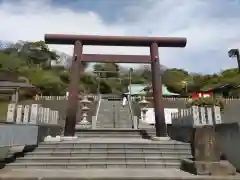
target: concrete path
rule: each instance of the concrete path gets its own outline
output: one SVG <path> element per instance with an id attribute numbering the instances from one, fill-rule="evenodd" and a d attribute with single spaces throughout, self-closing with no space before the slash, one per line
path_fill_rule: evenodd
<path id="1" fill-rule="evenodd" d="M 0 171 L 0 179 L 5 179 L 12 180 L 14 179 L 23 180 L 32 179 L 30 180 L 39 179 L 43 180 L 46 179 L 56 179 L 60 180 L 61 179 L 68 180 L 72 179 L 77 180 L 116 180 L 116 179 L 120 180 L 179 180 L 188 180 L 192 179 L 197 180 L 239 180 L 240 176 L 227 176 L 223 177 L 211 176 L 196 176 L 182 171 L 178 169 L 138 169 L 90 169 L 82 170 L 84 169 L 74 170 L 55 169 L 47 170 L 25 170 L 27 169 L 22 170 L 4 170 Z"/>

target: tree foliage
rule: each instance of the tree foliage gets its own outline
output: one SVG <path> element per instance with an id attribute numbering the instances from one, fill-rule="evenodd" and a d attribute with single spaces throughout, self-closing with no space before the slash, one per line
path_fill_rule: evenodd
<path id="1" fill-rule="evenodd" d="M 59 58 L 56 52 L 50 50 L 48 46 L 42 41 L 37 42 L 27 42 L 21 46 L 17 44 L 13 47 L 6 49 L 0 53 L 0 74 L 3 72 L 9 74 L 17 74 L 19 81 L 29 82 L 39 87 L 44 95 L 64 95 L 70 81 L 70 69 L 51 66 L 51 60 L 55 61 Z M 130 69 L 115 63 L 95 63 L 92 68 L 89 64 L 83 63 L 84 71 L 80 76 L 79 82 L 79 90 L 89 93 L 121 93 L 127 91 L 127 87 L 130 83 L 135 84 L 145 84 L 151 86 L 152 73 L 150 65 L 145 65 L 134 68 L 130 73 Z M 203 74 L 190 73 L 182 69 L 173 68 L 171 69 L 167 69 L 161 66 L 162 70 L 158 72 L 163 82 L 171 92 L 186 94 L 226 84 L 230 84 L 236 86 L 240 84 L 240 75 L 237 68 L 235 69 L 227 69 L 217 74 L 201 75 Z M 239 94 L 238 89 L 231 94 Z M 93 69 L 93 71 L 86 71 L 88 67 Z"/>

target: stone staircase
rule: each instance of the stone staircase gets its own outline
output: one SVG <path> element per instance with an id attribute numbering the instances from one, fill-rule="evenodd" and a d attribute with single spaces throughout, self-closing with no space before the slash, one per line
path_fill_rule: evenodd
<path id="1" fill-rule="evenodd" d="M 127 128 L 126 129 L 120 128 L 122 129 L 114 128 L 104 128 L 102 129 L 84 129 L 76 130 L 76 131 L 75 135 L 82 139 L 83 138 L 99 138 L 116 139 L 127 139 L 131 138 L 138 139 L 142 139 L 142 135 L 144 130 L 134 130 Z"/>
<path id="2" fill-rule="evenodd" d="M 86 138 L 82 137 L 74 141 L 52 142 L 46 142 L 40 143 L 38 147 L 32 152 L 26 153 L 23 157 L 17 158 L 15 162 L 6 165 L 5 170 L 18 169 L 50 169 L 88 169 L 92 168 L 99 169 L 115 169 L 113 168 L 127 169 L 179 169 L 181 164 L 181 159 L 187 158 L 191 158 L 191 152 L 189 144 L 171 140 L 172 141 L 152 141 L 139 138 L 132 139 L 124 138 L 120 138 L 120 134 L 117 138 Z"/>
<path id="3" fill-rule="evenodd" d="M 97 119 L 96 127 L 99 128 L 132 128 L 132 123 L 129 106 L 127 105 L 123 107 L 122 105 L 122 101 L 120 100 L 114 100 L 102 99 L 101 102 L 99 112 Z"/>
<path id="4" fill-rule="evenodd" d="M 39 144 L 37 148 L 33 151 L 25 153 L 24 156 L 19 157 L 13 162 L 6 165 L 4 169 L 0 170 L 0 179 L 73 179 L 84 180 L 88 179 L 103 180 L 117 180 L 138 179 L 150 180 L 157 179 L 161 180 L 204 179 L 208 180 L 213 179 L 218 180 L 239 179 L 239 176 L 196 176 L 180 170 L 182 159 L 192 158 L 191 153 L 190 144 L 172 140 L 168 141 L 152 141 L 133 136 L 132 138 L 124 137 L 124 133 L 135 134 L 130 132 L 130 130 L 122 130 L 105 129 L 106 133 L 104 130 L 93 131 L 85 130 L 78 139 L 73 141 L 51 142 L 43 142 Z M 83 134 L 97 134 L 91 137 L 82 135 Z M 115 138 L 108 138 L 114 134 L 116 134 Z M 100 134 L 104 134 L 104 137 L 99 137 Z"/>

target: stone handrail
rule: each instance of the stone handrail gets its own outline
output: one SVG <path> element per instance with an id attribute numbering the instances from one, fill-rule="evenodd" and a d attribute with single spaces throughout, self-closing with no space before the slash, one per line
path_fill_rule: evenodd
<path id="1" fill-rule="evenodd" d="M 134 129 L 137 128 L 139 127 L 135 127 L 136 122 L 134 122 L 135 118 L 134 120 L 134 113 L 132 107 L 132 101 L 131 97 L 128 96 L 127 99 L 128 97 L 128 102 L 130 113 L 132 124 L 132 126 Z M 138 125 L 137 124 L 137 126 L 138 126 Z"/>
<path id="2" fill-rule="evenodd" d="M 96 113 L 96 122 L 97 120 L 98 117 L 101 104 L 101 103 L 102 98 L 100 94 L 99 97 Z"/>

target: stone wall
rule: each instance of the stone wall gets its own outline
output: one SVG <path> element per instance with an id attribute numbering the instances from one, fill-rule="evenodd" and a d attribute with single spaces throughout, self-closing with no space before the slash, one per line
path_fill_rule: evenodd
<path id="1" fill-rule="evenodd" d="M 200 107 L 194 106 L 189 109 L 182 109 L 177 113 L 172 113 L 172 124 L 168 126 L 168 133 L 171 138 L 179 141 L 191 143 L 193 156 L 194 156 L 194 148 L 195 150 L 194 144 L 197 144 L 194 141 L 196 133 L 196 130 L 205 127 L 209 126 L 213 127 L 216 137 L 217 145 L 220 151 L 222 158 L 226 159 L 232 164 L 240 171 L 240 128 L 238 123 L 227 123 L 222 121 L 221 113 L 219 107 Z"/>
<path id="2" fill-rule="evenodd" d="M 219 124 L 215 125 L 215 133 L 216 131 L 218 145 L 223 158 L 225 158 L 232 164 L 236 167 L 239 172 L 240 170 L 240 128 L 238 123 L 233 123 L 229 124 L 223 123 L 225 124 Z M 193 140 L 194 136 L 195 128 L 190 126 L 172 125 L 168 125 L 168 133 L 171 138 L 178 141 L 187 142 L 191 143 L 193 150 Z"/>
<path id="3" fill-rule="evenodd" d="M 239 117 L 240 113 L 239 109 L 240 105 L 240 99 L 226 99 L 225 102 L 225 107 L 222 113 L 222 117 L 224 122 L 227 123 L 234 123 L 236 122 L 240 124 L 240 119 Z"/>
<path id="4" fill-rule="evenodd" d="M 0 146 L 8 146 L 33 145 L 37 145 L 39 141 L 40 142 L 48 135 L 54 135 L 52 136 L 60 135 L 62 130 L 62 127 L 58 125 L 43 125 L 15 124 L 0 124 Z"/>
<path id="5" fill-rule="evenodd" d="M 0 124 L 0 161 L 4 163 L 4 162 L 7 158 L 12 158 L 14 157 L 16 153 L 21 153 L 29 151 L 32 151 L 38 144 L 40 142 L 44 141 L 45 137 L 49 135 L 56 136 L 61 135 L 63 128 L 59 125 L 52 125 L 48 124 L 48 125 L 44 124 L 42 125 L 20 124 Z M 1 166 L 4 164 L 0 164 L 0 168 L 1 170 Z"/>

